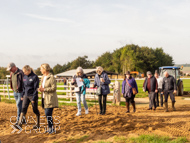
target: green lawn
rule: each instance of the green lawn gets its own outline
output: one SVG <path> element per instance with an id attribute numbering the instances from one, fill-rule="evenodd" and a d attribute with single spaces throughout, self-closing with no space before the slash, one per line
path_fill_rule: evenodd
<path id="1" fill-rule="evenodd" d="M 135 137 L 131 138 L 127 138 L 123 136 L 117 137 L 119 136 L 115 136 L 114 138 L 114 142 L 121 143 L 185 143 L 189 141 L 184 137 L 180 137 L 175 139 L 170 138 L 167 136 L 150 135 L 140 135 L 139 137 L 133 138 Z M 102 143 L 104 143 L 103 141 Z"/>
<path id="2" fill-rule="evenodd" d="M 136 98 L 141 98 L 149 96 L 148 95 L 148 93 L 143 92 L 143 84 L 144 80 L 136 80 L 138 86 L 138 90 L 139 92 L 136 96 Z M 190 79 L 183 79 L 184 91 L 189 91 L 190 93 Z M 66 95 L 66 93 L 64 92 L 57 92 L 58 95 Z M 64 90 L 64 87 L 57 87 L 57 90 Z M 120 92 L 122 88 L 122 82 L 124 81 L 120 80 L 120 86 L 121 84 L 120 88 Z M 63 85 L 63 83 L 57 83 L 57 85 Z M 8 90 L 10 91 L 11 94 L 12 92 L 12 90 Z M 0 87 L 1 90 L 3 87 Z M 111 91 L 113 91 L 112 88 Z M 112 82 L 114 82 L 113 80 Z"/>
<path id="3" fill-rule="evenodd" d="M 136 98 L 148 97 L 148 93 L 143 92 L 143 86 L 144 80 L 136 80 L 138 88 L 139 93 L 136 95 Z M 184 91 L 186 91 L 190 92 L 190 79 L 183 79 Z M 122 85 L 122 81 L 120 81 L 120 84 Z M 120 92 L 122 88 L 122 86 L 120 88 Z"/>
<path id="4" fill-rule="evenodd" d="M 190 93 L 190 79 L 183 79 L 184 91 L 189 91 Z"/>

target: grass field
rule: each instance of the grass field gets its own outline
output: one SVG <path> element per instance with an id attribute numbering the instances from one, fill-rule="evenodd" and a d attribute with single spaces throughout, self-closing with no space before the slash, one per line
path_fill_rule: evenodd
<path id="1" fill-rule="evenodd" d="M 143 84 L 144 80 L 136 80 L 138 86 L 138 90 L 139 92 L 136 96 L 136 98 L 141 98 L 148 97 L 148 93 L 143 92 Z M 186 91 L 190 92 L 190 79 L 183 79 L 184 91 Z M 66 95 L 66 93 L 64 92 L 57 92 L 58 95 Z M 64 90 L 64 88 L 60 87 L 58 87 L 57 90 Z M 57 83 L 57 85 L 63 85 L 63 83 Z M 120 80 L 120 85 L 122 85 L 122 80 Z M 12 90 L 9 90 L 11 94 L 12 92 L 13 94 Z M 123 86 L 120 86 L 120 92 L 122 87 Z M 3 87 L 0 87 L 0 89 L 3 89 Z"/>
<path id="2" fill-rule="evenodd" d="M 186 91 L 190 92 L 190 79 L 183 79 L 184 91 Z"/>
<path id="3" fill-rule="evenodd" d="M 143 86 L 144 80 L 136 80 L 138 88 L 139 93 L 136 95 L 136 98 L 139 98 L 148 97 L 148 93 L 143 92 Z M 184 91 L 186 91 L 190 92 L 190 79 L 183 79 Z M 122 85 L 122 81 L 120 81 L 121 85 Z M 121 88 L 123 87 L 120 87 L 120 92 L 121 90 Z"/>
<path id="4" fill-rule="evenodd" d="M 107 141 L 102 140 L 93 142 L 94 143 L 185 143 L 189 141 L 184 137 L 180 137 L 175 139 L 173 139 L 167 136 L 150 135 L 140 135 L 139 137 L 135 137 L 127 138 L 124 136 L 116 136 L 111 139 L 105 140 Z M 89 136 L 87 135 L 85 135 L 79 138 L 71 138 L 66 141 L 68 142 L 73 142 L 77 143 L 84 142 Z M 55 143 L 60 143 L 58 142 L 52 142 Z"/>

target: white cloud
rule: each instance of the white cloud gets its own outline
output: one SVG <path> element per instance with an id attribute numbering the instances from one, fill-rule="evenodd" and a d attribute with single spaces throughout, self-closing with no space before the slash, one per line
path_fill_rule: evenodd
<path id="1" fill-rule="evenodd" d="M 50 2 L 46 2 L 44 3 L 38 3 L 37 5 L 41 8 L 50 7 L 54 7 L 54 8 L 58 6 Z"/>
<path id="2" fill-rule="evenodd" d="M 51 21 L 60 22 L 73 23 L 74 23 L 74 21 L 64 18 L 58 18 L 50 17 L 42 16 L 33 14 L 25 13 L 27 14 L 22 14 L 33 18 L 44 20 Z"/>

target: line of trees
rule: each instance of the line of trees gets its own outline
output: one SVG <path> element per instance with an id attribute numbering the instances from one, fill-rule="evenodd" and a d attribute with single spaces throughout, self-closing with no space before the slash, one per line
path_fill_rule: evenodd
<path id="1" fill-rule="evenodd" d="M 4 67 L 0 67 L 0 79 L 6 79 L 6 75 L 7 75 L 11 74 L 7 71 L 5 70 L 8 69 Z"/>
<path id="2" fill-rule="evenodd" d="M 174 64 L 172 56 L 164 52 L 163 48 L 157 48 L 155 49 L 147 47 L 141 47 L 137 45 L 131 44 L 132 45 L 127 45 L 118 49 L 117 49 L 112 52 L 105 52 L 94 61 L 92 61 L 88 60 L 88 56 L 79 57 L 74 60 L 63 65 L 58 64 L 53 67 L 52 70 L 53 74 L 64 72 L 68 70 L 75 69 L 79 66 L 83 67 L 85 69 L 94 68 L 97 66 L 102 66 L 105 70 L 113 72 L 120 74 L 123 74 L 127 72 L 125 71 L 137 71 L 145 74 L 148 70 L 153 72 L 161 66 L 173 66 Z M 36 71 L 37 74 L 40 74 L 39 69 L 39 67 Z"/>
<path id="3" fill-rule="evenodd" d="M 112 52 L 106 52 L 101 55 L 94 61 L 90 61 L 86 55 L 81 57 L 80 56 L 74 60 L 70 62 L 63 64 L 64 65 L 59 64 L 55 65 L 51 70 L 52 74 L 57 74 L 63 72 L 73 69 L 75 69 L 79 66 L 83 67 L 85 69 L 94 68 L 97 66 L 102 66 L 105 70 L 113 72 L 120 74 L 123 74 L 127 72 L 125 71 L 137 71 L 145 74 L 148 70 L 153 72 L 161 66 L 173 66 L 174 64 L 172 56 L 164 52 L 165 51 L 161 48 L 155 48 L 155 49 L 147 47 L 141 47 L 137 45 L 131 44 L 132 45 L 127 45 L 118 49 L 117 49 Z M 7 74 L 9 74 L 10 73 L 6 71 L 6 68 L 0 67 L 0 77 L 1 79 L 5 79 Z M 34 71 L 37 75 L 41 75 L 40 68 L 38 68 Z"/>

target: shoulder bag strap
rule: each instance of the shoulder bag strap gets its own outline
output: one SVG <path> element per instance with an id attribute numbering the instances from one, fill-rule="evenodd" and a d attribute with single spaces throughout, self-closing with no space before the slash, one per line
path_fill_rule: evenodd
<path id="1" fill-rule="evenodd" d="M 132 88 L 133 87 L 129 84 L 127 78 L 126 80 L 127 84 Z"/>

